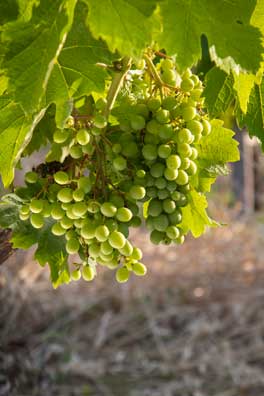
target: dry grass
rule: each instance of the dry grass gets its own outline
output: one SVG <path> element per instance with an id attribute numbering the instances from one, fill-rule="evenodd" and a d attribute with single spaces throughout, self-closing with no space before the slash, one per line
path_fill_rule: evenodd
<path id="1" fill-rule="evenodd" d="M 198 240 L 189 239 L 182 247 L 154 247 L 150 245 L 144 232 L 137 233 L 133 237 L 144 250 L 149 273 L 144 279 L 135 279 L 123 286 L 113 283 L 113 273 L 103 272 L 94 283 L 77 282 L 53 291 L 48 281 L 48 272 L 38 267 L 31 259 L 31 253 L 23 254 L 19 252 L 0 269 L 0 396 L 7 396 L 210 396 L 264 396 L 264 272 L 263 249 L 264 236 L 262 224 L 241 220 L 232 221 L 229 226 L 208 232 L 204 237 Z M 218 217 L 224 219 L 223 215 L 218 208 Z"/>

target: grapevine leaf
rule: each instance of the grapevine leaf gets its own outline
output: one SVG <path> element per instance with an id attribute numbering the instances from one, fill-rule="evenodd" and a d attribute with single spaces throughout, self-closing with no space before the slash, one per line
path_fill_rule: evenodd
<path id="1" fill-rule="evenodd" d="M 19 11 L 16 2 L 17 1 L 11 0 L 0 1 L 0 25 L 3 25 L 8 22 L 17 18 L 18 17 L 18 13 Z"/>
<path id="2" fill-rule="evenodd" d="M 25 146 L 26 146 L 30 139 L 34 128 L 42 117 L 43 117 L 44 113 L 43 111 L 38 114 L 34 117 L 28 116 L 25 115 L 20 105 L 1 98 L 0 101 L 0 171 L 4 186 L 7 187 L 12 182 L 14 175 L 14 168 Z"/>
<path id="3" fill-rule="evenodd" d="M 225 112 L 229 106 L 234 97 L 233 88 L 233 78 L 232 74 L 228 74 L 216 67 L 213 67 L 206 75 L 205 86 L 204 93 L 205 101 L 210 117 L 216 117 Z"/>
<path id="4" fill-rule="evenodd" d="M 257 71 L 262 58 L 263 48 L 261 44 L 262 37 L 259 29 L 250 25 L 250 17 L 254 11 L 255 1 L 245 3 L 245 0 L 235 0 L 231 2 L 226 0 L 220 2 L 208 0 L 183 1 L 179 0 L 168 0 L 160 3 L 161 12 L 163 20 L 163 30 L 159 42 L 167 49 L 169 54 L 173 55 L 177 54 L 177 63 L 181 69 L 192 66 L 201 56 L 200 38 L 202 34 L 206 35 L 210 46 L 215 46 L 216 53 L 220 58 L 232 57 L 237 64 L 250 71 Z M 224 37 L 229 37 L 225 41 Z M 239 46 L 238 43 L 244 43 Z"/>
<path id="5" fill-rule="evenodd" d="M 220 225 L 211 219 L 208 215 L 206 211 L 208 204 L 205 196 L 193 190 L 188 195 L 189 202 L 188 205 L 182 208 L 183 219 L 180 225 L 184 232 L 191 231 L 192 235 L 196 238 L 203 234 L 207 226 L 214 227 Z"/>
<path id="6" fill-rule="evenodd" d="M 242 113 L 238 111 L 238 120 L 240 127 L 246 126 L 249 132 L 250 136 L 255 136 L 259 138 L 262 143 L 262 147 L 264 148 L 264 79 L 262 78 L 261 84 L 254 84 L 250 95 L 246 114 L 242 114 Z"/>
<path id="7" fill-rule="evenodd" d="M 199 161 L 202 167 L 207 167 L 224 164 L 228 162 L 233 162 L 238 161 L 240 157 L 238 147 L 238 142 L 233 138 L 234 132 L 228 129 L 223 127 L 223 121 L 219 120 L 211 120 L 212 129 L 211 133 L 207 136 L 203 138 L 197 147 L 199 152 Z"/>
<path id="8" fill-rule="evenodd" d="M 247 112 L 247 107 L 251 91 L 254 85 L 255 77 L 253 74 L 249 74 L 241 72 L 239 73 L 234 73 L 234 88 L 237 94 L 238 99 L 242 112 L 245 113 Z"/>
<path id="9" fill-rule="evenodd" d="M 102 0 L 99 2 L 96 0 L 85 0 L 88 5 L 89 9 L 87 20 L 90 29 L 94 37 L 98 39 L 101 38 L 105 40 L 111 52 L 118 50 L 121 54 L 138 57 L 141 54 L 145 47 L 151 43 L 151 35 L 153 28 L 151 15 L 155 8 L 156 1 L 151 0 L 142 2 L 141 0 L 128 1 L 126 0 L 115 0 L 115 2 L 108 0 Z"/>
<path id="10" fill-rule="evenodd" d="M 9 92 L 13 93 L 16 102 L 21 104 L 23 110 L 27 113 L 33 113 L 41 107 L 47 84 L 55 62 L 65 42 L 69 30 L 71 26 L 76 0 L 64 0 L 63 3 L 58 0 L 50 0 L 47 2 L 41 2 L 40 6 L 34 9 L 34 14 L 29 22 L 23 22 L 19 21 L 8 27 L 9 31 L 4 31 L 4 36 L 8 42 L 10 39 L 10 47 L 15 47 L 16 52 L 12 51 L 7 53 L 7 59 L 3 64 L 6 70 L 6 74 L 9 79 Z"/>

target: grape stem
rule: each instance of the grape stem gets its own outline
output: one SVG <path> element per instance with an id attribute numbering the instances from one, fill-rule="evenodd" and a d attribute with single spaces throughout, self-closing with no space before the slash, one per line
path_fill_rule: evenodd
<path id="1" fill-rule="evenodd" d="M 146 54 L 144 56 L 147 66 L 148 70 L 150 74 L 156 83 L 160 88 L 165 87 L 175 91 L 178 91 L 178 88 L 164 82 L 163 82 L 158 73 L 150 57 Z"/>
<path id="2" fill-rule="evenodd" d="M 104 115 L 107 119 L 109 116 L 110 112 L 113 107 L 118 94 L 122 86 L 126 75 L 131 66 L 132 60 L 130 57 L 124 57 L 121 62 L 122 66 L 120 70 L 116 68 L 114 74 L 107 96 L 107 103 L 104 111 Z"/>

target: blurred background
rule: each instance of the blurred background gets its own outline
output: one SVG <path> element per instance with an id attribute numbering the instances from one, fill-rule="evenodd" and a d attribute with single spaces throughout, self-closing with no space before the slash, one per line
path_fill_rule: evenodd
<path id="1" fill-rule="evenodd" d="M 0 396 L 223 396 L 264 396 L 264 262 L 263 258 L 264 232 L 264 158 L 258 143 L 240 131 L 236 135 L 240 143 L 241 161 L 233 166 L 231 175 L 220 178 L 209 196 L 209 214 L 223 224 L 221 228 L 208 230 L 206 234 L 197 240 L 189 236 L 184 246 L 151 246 L 144 229 L 134 232 L 132 239 L 144 251 L 144 262 L 148 268 L 148 274 L 143 278 L 133 278 L 126 284 L 120 285 L 114 281 L 114 272 L 101 270 L 96 280 L 90 283 L 81 281 L 53 290 L 49 278 L 48 268 L 42 268 L 32 260 L 34 251 L 13 253 L 0 267 Z M 26 163 L 26 172 L 39 158 L 38 154 Z M 21 171 L 17 176 L 17 183 L 21 177 Z"/>

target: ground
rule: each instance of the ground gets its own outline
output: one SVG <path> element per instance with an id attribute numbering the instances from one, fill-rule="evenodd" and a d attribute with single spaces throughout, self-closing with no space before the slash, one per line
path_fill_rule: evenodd
<path id="1" fill-rule="evenodd" d="M 199 240 L 190 239 L 181 247 L 152 247 L 144 231 L 134 233 L 133 238 L 144 250 L 148 274 L 145 278 L 136 278 L 124 285 L 115 284 L 113 272 L 101 272 L 96 282 L 88 283 L 83 281 L 53 290 L 48 280 L 48 271 L 42 269 L 32 261 L 32 252 L 24 254 L 19 252 L 4 265 L 0 269 L 0 396 L 243 396 L 264 396 L 264 262 L 263 258 L 264 228 L 261 217 L 247 219 L 243 216 L 238 218 L 236 213 L 213 208 L 219 219 L 230 224 L 211 230 Z"/>

